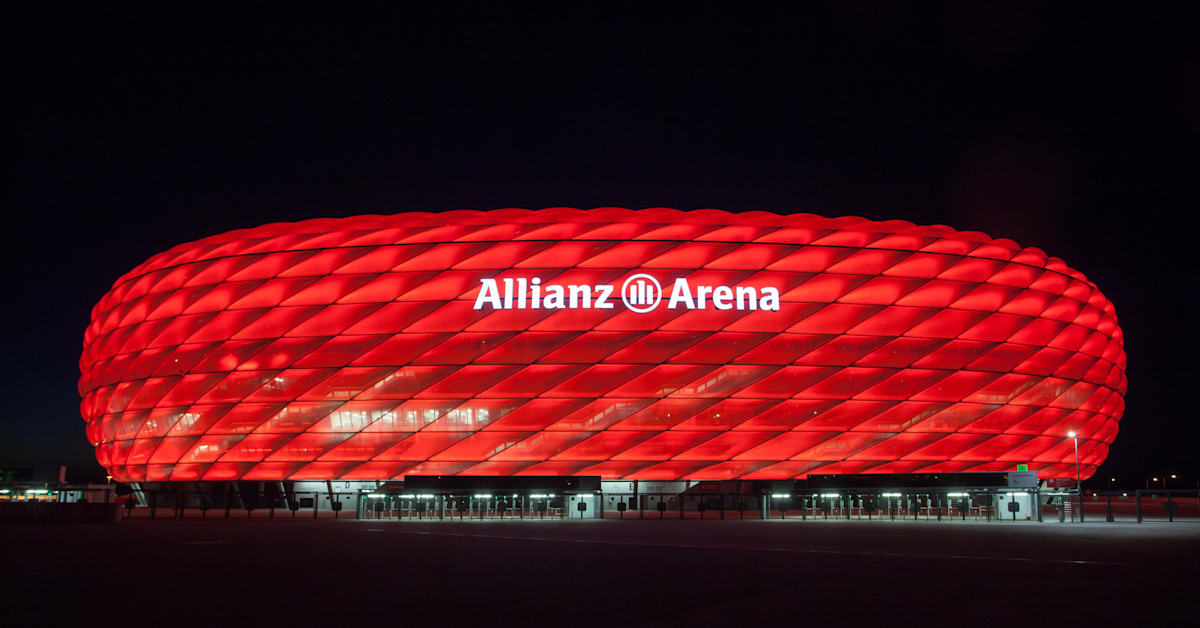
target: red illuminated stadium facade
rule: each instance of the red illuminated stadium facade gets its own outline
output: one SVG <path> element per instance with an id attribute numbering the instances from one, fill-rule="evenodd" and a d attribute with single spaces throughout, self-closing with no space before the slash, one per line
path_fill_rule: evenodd
<path id="1" fill-rule="evenodd" d="M 554 208 L 365 216 L 274 224 L 217 235 L 159 253 L 121 278 L 93 309 L 81 360 L 81 411 L 100 463 L 119 481 L 386 480 L 412 475 L 602 476 L 606 480 L 675 480 L 792 479 L 817 474 L 1007 471 L 1026 463 L 1044 478 L 1075 477 L 1075 431 L 1083 478 L 1092 475 L 1117 433 L 1126 385 L 1124 344 L 1112 304 L 1079 272 L 1039 250 L 979 233 L 903 222 L 750 212 Z"/>

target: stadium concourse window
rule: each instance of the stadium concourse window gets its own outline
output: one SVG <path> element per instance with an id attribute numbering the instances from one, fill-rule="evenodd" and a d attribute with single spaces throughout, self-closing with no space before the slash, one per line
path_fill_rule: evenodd
<path id="1" fill-rule="evenodd" d="M 410 476 L 598 476 L 607 481 L 793 480 L 813 474 L 1006 472 L 1025 462 L 1043 478 L 1089 478 L 1108 453 L 1124 408 L 1126 357 L 1114 307 L 1087 277 L 1039 249 L 978 233 L 905 222 L 750 212 L 554 208 L 395 214 L 272 224 L 225 233 L 166 249 L 121 276 L 96 305 L 85 333 L 79 386 L 87 437 L 114 481 L 146 485 L 237 482 L 388 482 Z M 661 512 L 689 512 L 690 494 Z M 731 505 L 701 500 L 706 517 Z M 348 502 L 315 500 L 319 514 Z M 581 512 L 611 512 L 602 501 Z"/>

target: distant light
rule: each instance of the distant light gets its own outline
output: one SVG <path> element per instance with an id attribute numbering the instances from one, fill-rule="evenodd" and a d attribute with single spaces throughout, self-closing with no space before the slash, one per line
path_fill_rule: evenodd
<path id="1" fill-rule="evenodd" d="M 10 490 L 8 489 L 0 489 L 0 494 L 6 494 L 10 493 Z"/>
<path id="2" fill-rule="evenodd" d="M 380 493 L 370 493 L 366 496 L 369 498 L 373 498 L 376 499 L 385 497 L 385 495 Z"/>
<path id="3" fill-rule="evenodd" d="M 1171 474 L 1170 478 L 1173 479 L 1177 479 L 1177 478 L 1176 474 Z"/>
<path id="4" fill-rule="evenodd" d="M 790 494 L 773 494 L 772 497 L 776 499 L 785 499 L 790 497 Z"/>
<path id="5" fill-rule="evenodd" d="M 900 497 L 902 493 L 882 493 L 881 496 L 884 497 Z"/>
<path id="6" fill-rule="evenodd" d="M 947 493 L 948 498 L 949 497 L 967 497 L 969 493 L 958 492 L 956 493 Z"/>
<path id="7" fill-rule="evenodd" d="M 26 490 L 26 494 L 46 494 L 50 492 L 45 489 L 30 489 Z"/>
<path id="8" fill-rule="evenodd" d="M 416 497 L 416 495 L 412 494 L 403 494 L 399 496 L 402 499 L 412 499 Z"/>
<path id="9" fill-rule="evenodd" d="M 819 497 L 826 498 L 833 498 L 840 497 L 841 495 L 837 493 L 822 493 Z"/>
<path id="10" fill-rule="evenodd" d="M 478 498 L 490 498 L 493 496 L 490 494 L 476 494 L 475 497 Z"/>
<path id="11" fill-rule="evenodd" d="M 1072 430 L 1073 431 L 1069 431 L 1067 435 L 1070 438 L 1075 438 L 1076 436 L 1076 432 Z"/>

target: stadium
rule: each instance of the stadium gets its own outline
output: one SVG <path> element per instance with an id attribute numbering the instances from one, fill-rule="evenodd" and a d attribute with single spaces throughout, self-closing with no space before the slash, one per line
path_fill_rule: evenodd
<path id="1" fill-rule="evenodd" d="M 554 208 L 375 215 L 272 224 L 220 234 L 161 252 L 119 278 L 93 309 L 80 362 L 81 412 L 98 459 L 116 481 L 136 483 L 227 482 L 311 482 L 374 486 L 420 476 L 599 477 L 608 482 L 785 481 L 816 475 L 982 473 L 1035 470 L 1042 479 L 1090 477 L 1117 435 L 1126 385 L 1122 334 L 1112 305 L 1085 275 L 1040 250 L 980 233 L 904 222 L 752 212 Z"/>

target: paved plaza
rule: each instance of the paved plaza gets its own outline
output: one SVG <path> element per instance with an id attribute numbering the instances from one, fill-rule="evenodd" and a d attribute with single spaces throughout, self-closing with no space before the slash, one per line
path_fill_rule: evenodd
<path id="1" fill-rule="evenodd" d="M 301 622 L 305 625 L 731 625 L 828 623 L 832 625 L 1000 625 L 1056 623 L 1071 625 L 1191 625 L 1200 612 L 1194 596 L 1200 584 L 1200 524 L 976 524 L 968 522 L 696 521 L 416 522 L 300 519 L 294 520 L 163 520 L 84 525 L 10 525 L 0 528 L 5 553 L 7 607 L 50 624 L 69 619 L 97 619 L 113 612 L 126 625 L 235 625 Z"/>

